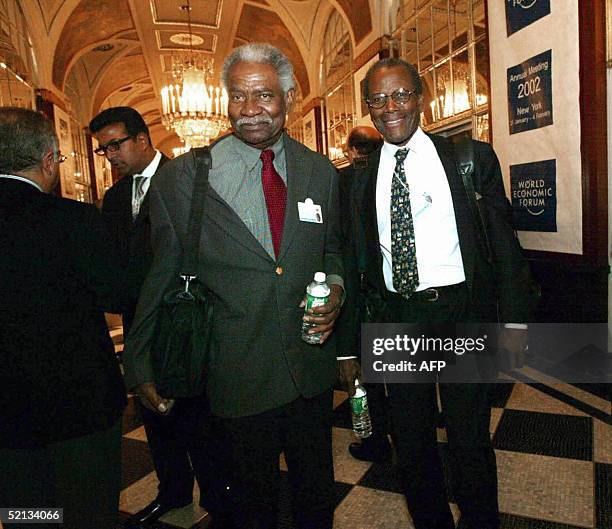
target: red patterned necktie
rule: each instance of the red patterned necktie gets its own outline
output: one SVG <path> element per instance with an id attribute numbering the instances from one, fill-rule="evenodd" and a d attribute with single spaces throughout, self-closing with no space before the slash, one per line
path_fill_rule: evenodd
<path id="1" fill-rule="evenodd" d="M 275 256 L 278 257 L 283 229 L 286 203 L 287 191 L 285 184 L 281 177 L 276 170 L 273 163 L 274 157 L 274 152 L 269 149 L 262 151 L 260 157 L 262 161 L 262 185 L 266 203 L 271 233 Z"/>

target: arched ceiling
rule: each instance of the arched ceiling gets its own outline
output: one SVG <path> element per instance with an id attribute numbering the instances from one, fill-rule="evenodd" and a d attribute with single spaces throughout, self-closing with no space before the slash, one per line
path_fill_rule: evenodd
<path id="1" fill-rule="evenodd" d="M 59 35 L 53 57 L 52 79 L 54 85 L 64 93 L 68 79 L 82 85 L 78 91 L 88 99 L 82 119 L 86 122 L 101 109 L 119 104 L 132 106 L 142 112 L 157 141 L 168 143 L 170 134 L 161 125 L 159 92 L 171 65 L 173 54 L 188 51 L 188 45 L 171 38 L 180 33 L 188 33 L 186 12 L 180 8 L 188 0 L 35 0 L 39 5 L 48 33 Z M 317 72 L 308 71 L 306 55 L 320 40 L 320 35 L 312 35 L 313 24 L 322 4 L 331 4 L 344 11 L 357 44 L 372 30 L 372 23 L 368 0 L 190 0 L 192 33 L 203 40 L 194 50 L 213 60 L 216 78 L 224 58 L 234 46 L 249 42 L 269 42 L 283 49 L 294 63 L 296 78 L 305 100 L 311 92 Z M 75 67 L 79 72 L 78 76 L 70 75 Z"/>
<path id="2" fill-rule="evenodd" d="M 148 84 L 148 74 L 143 55 L 139 54 L 136 55 L 126 55 L 113 62 L 113 67 L 108 69 L 101 82 L 96 92 L 93 104 L 93 109 L 100 109 L 105 99 L 115 92 L 133 88 L 133 85 L 139 82 Z"/>
<path id="3" fill-rule="evenodd" d="M 310 90 L 310 85 L 304 60 L 293 37 L 279 16 L 275 12 L 249 4 L 244 4 L 235 38 L 245 42 L 268 42 L 283 50 L 293 64 L 295 77 L 300 85 L 303 96 L 308 97 Z"/>
<path id="4" fill-rule="evenodd" d="M 340 7 L 347 16 L 353 32 L 356 44 L 358 44 L 372 31 L 372 19 L 369 2 L 368 0 L 337 0 Z"/>
<path id="5" fill-rule="evenodd" d="M 70 16 L 63 29 L 56 51 L 53 64 L 53 82 L 58 88 L 63 89 L 64 82 L 69 72 L 70 63 L 81 53 L 125 30 L 134 29 L 134 24 L 130 16 L 125 16 L 129 11 L 128 0 L 82 0 Z"/>

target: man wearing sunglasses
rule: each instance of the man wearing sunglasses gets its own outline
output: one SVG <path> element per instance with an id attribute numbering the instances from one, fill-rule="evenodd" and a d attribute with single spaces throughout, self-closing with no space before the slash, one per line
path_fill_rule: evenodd
<path id="1" fill-rule="evenodd" d="M 525 347 L 526 335 L 522 322 L 528 321 L 532 293 L 529 269 L 511 226 L 511 208 L 505 195 L 499 163 L 490 145 L 472 140 L 475 185 L 483 198 L 486 209 L 492 262 L 488 257 L 479 227 L 458 169 L 457 154 L 450 139 L 424 133 L 419 125 L 423 104 L 423 86 L 417 70 L 403 60 L 390 58 L 378 62 L 369 69 L 364 82 L 364 96 L 368 104 L 372 121 L 384 138 L 384 144 L 369 157 L 367 181 L 359 210 L 363 226 L 366 259 L 365 280 L 368 289 L 379 293 L 387 308 L 379 321 L 426 324 L 468 323 L 493 321 L 498 308 L 501 320 L 509 326 L 501 334 L 500 340 L 509 350 Z M 489 437 L 490 405 L 487 385 L 471 383 L 437 384 L 430 382 L 388 384 L 395 444 L 408 507 L 416 529 L 451 529 L 455 527 L 449 506 L 436 435 L 438 413 L 437 392 L 445 419 L 455 498 L 461 511 L 461 529 L 499 529 L 495 454 Z M 354 308 L 349 288 L 345 311 Z M 346 379 L 353 377 L 345 363 Z"/>

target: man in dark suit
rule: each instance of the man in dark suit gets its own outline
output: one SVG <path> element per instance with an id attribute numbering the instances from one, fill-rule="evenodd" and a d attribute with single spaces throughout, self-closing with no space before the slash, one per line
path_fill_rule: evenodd
<path id="1" fill-rule="evenodd" d="M 339 170 L 340 177 L 339 180 L 339 189 L 341 194 L 343 190 L 343 181 L 345 181 L 347 192 L 350 186 L 350 182 L 351 178 L 358 170 L 367 166 L 367 159 L 370 154 L 382 145 L 383 140 L 377 130 L 372 127 L 366 126 L 355 126 L 349 133 L 346 144 L 346 154 L 349 161 L 349 165 Z"/>
<path id="2" fill-rule="evenodd" d="M 288 137 L 283 129 L 286 113 L 294 95 L 293 67 L 281 51 L 267 44 L 251 44 L 235 49 L 224 62 L 222 78 L 229 96 L 229 115 L 234 132 L 211 147 L 212 161 L 204 208 L 198 275 L 214 301 L 213 340 L 207 372 L 207 392 L 213 413 L 220 417 L 231 442 L 234 485 L 234 524 L 241 529 L 276 529 L 280 479 L 279 456 L 284 450 L 292 493 L 293 515 L 297 529 L 332 528 L 335 499 L 331 445 L 332 389 L 336 375 L 334 335 L 329 338 L 340 306 L 343 273 L 337 197 L 337 174 L 328 160 Z M 144 404 L 154 410 L 167 399 L 156 391 L 150 356 L 150 345 L 163 292 L 178 274 L 181 244 L 185 237 L 195 172 L 193 157 L 187 154 L 167 164 L 153 181 L 150 194 L 154 262 L 142 290 L 134 327 L 128 338 L 125 360 L 127 384 L 136 388 Z M 331 288 L 329 302 L 305 316 L 302 302 L 306 287 L 316 271 L 324 271 Z M 317 325 L 310 331 L 323 333 L 322 345 L 309 345 L 300 338 L 303 318 Z"/>
<path id="3" fill-rule="evenodd" d="M 104 195 L 102 206 L 102 213 L 111 231 L 121 260 L 120 264 L 125 280 L 125 298 L 122 312 L 124 335 L 128 334 L 132 323 L 140 289 L 151 262 L 150 234 L 147 193 L 152 177 L 161 166 L 168 161 L 167 157 L 153 147 L 147 126 L 142 117 L 136 110 L 130 107 L 111 107 L 101 112 L 90 121 L 89 128 L 99 144 L 94 152 L 98 155 L 105 156 L 121 178 Z"/>
<path id="4" fill-rule="evenodd" d="M 361 241 L 363 234 L 363 228 L 360 217 L 351 213 L 361 203 L 366 182 L 368 156 L 382 145 L 383 139 L 377 130 L 368 126 L 357 126 L 350 131 L 347 141 L 347 153 L 350 165 L 339 170 L 339 195 L 342 229 L 345 239 L 349 241 L 344 250 L 352 252 L 357 268 L 359 283 L 354 287 L 361 291 L 357 303 L 358 311 L 345 311 L 340 317 L 339 324 L 344 325 L 348 324 L 344 319 L 345 314 L 354 314 L 358 322 L 367 317 L 361 312 L 366 310 L 362 288 L 362 281 L 365 270 L 365 248 Z M 387 437 L 388 432 L 387 401 L 384 384 L 364 384 L 368 397 L 368 402 L 372 425 L 372 434 L 358 442 L 354 442 L 349 445 L 349 453 L 357 459 L 368 461 L 383 461 L 389 456 L 391 447 Z M 347 344 L 339 342 L 339 348 L 343 355 L 342 359 L 356 358 L 359 350 L 359 336 L 353 331 Z M 354 394 L 354 386 L 349 386 L 349 395 Z M 357 238 L 350 237 L 349 233 L 355 233 Z"/>
<path id="5" fill-rule="evenodd" d="M 148 190 L 152 176 L 169 160 L 152 146 L 148 129 L 141 115 L 132 107 L 112 107 L 103 111 L 91 120 L 89 128 L 99 143 L 95 153 L 106 157 L 122 178 L 107 191 L 103 199 L 102 214 L 112 234 L 117 251 L 120 257 L 120 274 L 123 280 L 123 298 L 122 311 L 124 336 L 128 336 L 131 328 L 142 283 L 150 266 L 152 257 L 148 200 Z M 161 415 L 145 408 L 141 410 L 148 441 L 159 482 L 157 498 L 143 509 L 132 516 L 128 522 L 129 527 L 151 523 L 170 510 L 191 504 L 193 499 L 194 469 L 202 490 L 207 490 L 201 479 L 205 473 L 206 461 L 201 433 L 206 420 L 205 410 L 199 399 L 185 399 L 178 402 L 172 412 Z"/>
<path id="6" fill-rule="evenodd" d="M 121 478 L 121 416 L 126 402 L 124 386 L 102 311 L 119 312 L 118 286 L 115 282 L 113 254 L 103 223 L 95 207 L 50 195 L 59 178 L 59 165 L 66 159 L 60 152 L 52 123 L 41 114 L 25 109 L 0 107 L 0 329 L 0 505 L 5 508 L 63 507 L 64 527 L 75 529 L 105 529 L 116 526 Z M 39 527 L 23 522 L 15 527 Z"/>
<path id="7" fill-rule="evenodd" d="M 444 138 L 425 134 L 418 126 L 424 98 L 422 85 L 416 68 L 399 59 L 385 59 L 375 64 L 366 75 L 364 96 L 369 105 L 371 118 L 385 140 L 384 146 L 370 156 L 367 182 L 361 212 L 365 236 L 367 287 L 379 293 L 387 306 L 385 321 L 407 323 L 488 322 L 498 310 L 507 327 L 501 334 L 500 341 L 504 347 L 514 350 L 524 348 L 531 292 L 530 273 L 511 225 L 511 208 L 505 196 L 499 164 L 489 144 L 473 142 L 475 166 L 474 176 L 485 204 L 493 263 L 489 260 L 458 169 L 452 143 Z M 445 419 L 455 484 L 453 488 L 461 511 L 462 527 L 473 529 L 497 529 L 499 525 L 495 455 L 489 437 L 490 408 L 487 384 L 407 384 L 388 384 L 397 452 L 408 506 L 416 529 L 452 529 L 454 525 L 445 491 L 443 473 L 437 450 L 436 430 L 438 411 L 436 396 L 438 390 Z"/>
<path id="8" fill-rule="evenodd" d="M 382 136 L 374 128 L 367 126 L 356 126 L 350 132 L 347 141 L 346 148 L 347 156 L 350 163 L 347 167 L 344 167 L 339 170 L 339 197 L 341 212 L 341 219 L 343 231 L 346 229 L 346 223 L 350 220 L 350 216 L 351 203 L 359 202 L 362 196 L 364 187 L 366 180 L 364 177 L 365 169 L 367 165 L 368 156 L 383 144 Z"/>

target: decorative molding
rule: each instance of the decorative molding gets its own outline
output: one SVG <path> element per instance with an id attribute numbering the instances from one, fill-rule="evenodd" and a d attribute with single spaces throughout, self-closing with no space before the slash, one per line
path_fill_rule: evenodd
<path id="1" fill-rule="evenodd" d="M 36 96 L 41 98 L 44 100 L 54 104 L 65 112 L 68 112 L 67 106 L 63 100 L 58 97 L 55 93 L 47 89 L 41 88 L 36 90 Z"/>
<path id="2" fill-rule="evenodd" d="M 174 20 L 170 21 L 164 20 L 160 20 L 157 11 L 156 0 L 150 0 L 150 4 L 153 23 L 157 25 L 187 25 L 187 20 Z M 220 22 L 223 0 L 217 0 L 217 7 L 215 15 L 215 21 L 211 24 L 197 22 L 192 19 L 191 24 L 192 27 L 199 27 L 211 29 L 220 29 Z M 167 0 L 160 0 L 163 1 Z"/>
<path id="3" fill-rule="evenodd" d="M 362 66 L 368 62 L 376 55 L 380 53 L 383 49 L 383 38 L 378 38 L 374 41 L 362 52 L 353 60 L 353 70 L 355 71 L 359 70 Z"/>
<path id="4" fill-rule="evenodd" d="M 304 117 L 311 109 L 319 107 L 320 109 L 323 99 L 320 97 L 314 97 L 307 102 L 309 103 L 304 104 L 302 110 L 302 117 Z"/>
<path id="5" fill-rule="evenodd" d="M 607 264 L 608 246 L 607 231 L 608 227 L 607 120 L 607 84 L 605 63 L 606 47 L 606 11 L 605 0 L 594 0 L 588 3 L 582 2 L 578 5 L 579 17 L 580 82 L 581 140 L 583 199 L 583 217 L 582 221 L 583 255 L 603 264 Z"/>
<path id="6" fill-rule="evenodd" d="M 218 36 L 216 34 L 199 32 L 197 33 L 192 31 L 193 35 L 196 35 L 202 38 L 204 42 L 201 44 L 192 46 L 194 51 L 201 52 L 214 53 L 216 49 Z M 190 52 L 190 46 L 183 46 L 172 43 L 171 45 L 164 45 L 162 42 L 162 34 L 175 34 L 177 31 L 167 30 L 155 30 L 155 35 L 157 46 L 160 51 L 179 51 Z M 170 42 L 169 37 L 167 42 Z"/>
<path id="7" fill-rule="evenodd" d="M 51 15 L 51 19 L 47 20 L 46 14 L 49 14 L 47 9 L 41 5 L 41 0 L 37 0 L 37 4 L 48 36 L 56 18 L 64 3 L 62 0 L 58 1 L 55 7 L 55 11 Z"/>

